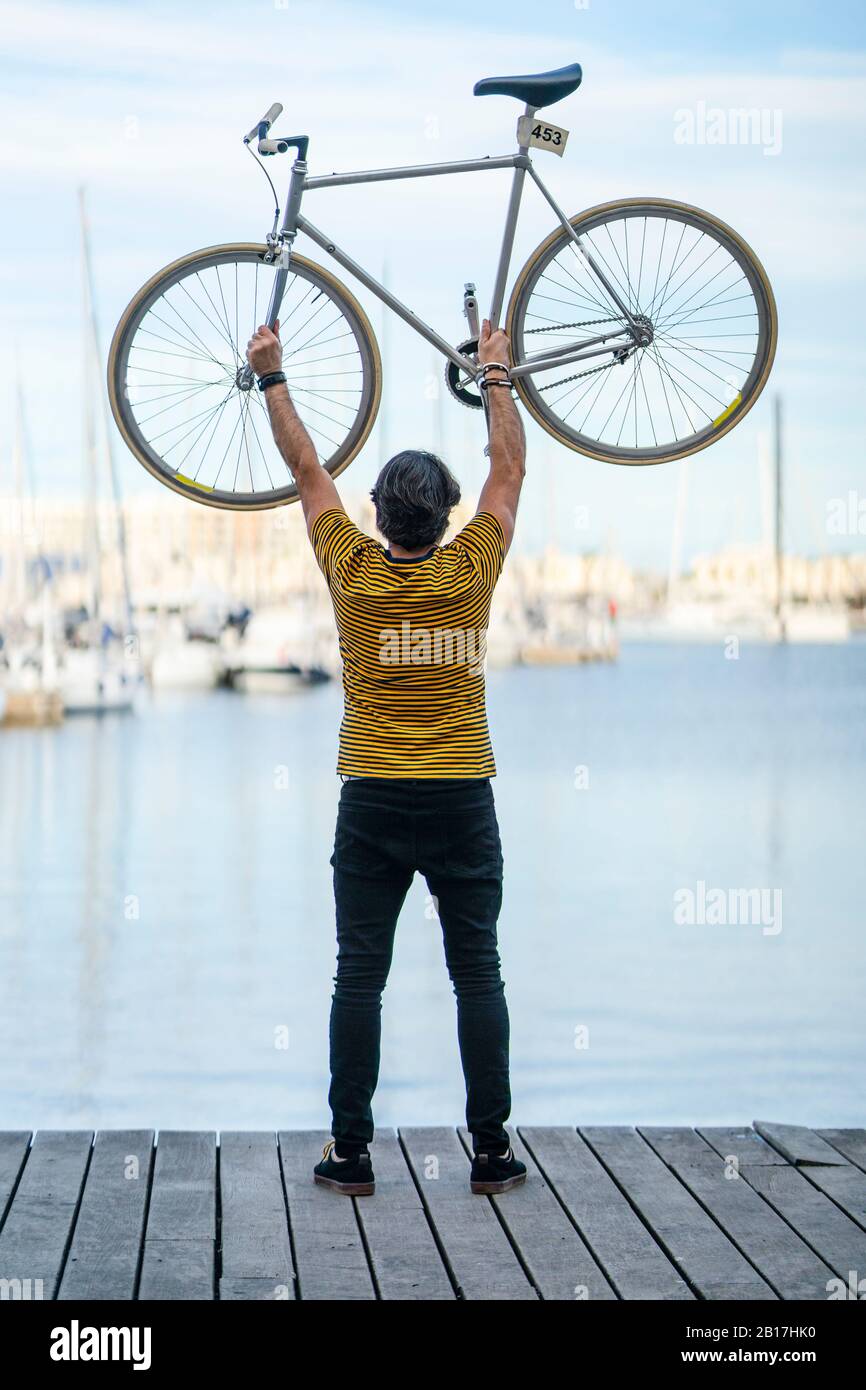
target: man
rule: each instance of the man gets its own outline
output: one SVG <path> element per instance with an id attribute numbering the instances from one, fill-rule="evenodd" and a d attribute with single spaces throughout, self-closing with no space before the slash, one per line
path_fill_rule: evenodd
<path id="1" fill-rule="evenodd" d="M 345 699 L 337 770 L 343 777 L 333 857 L 338 956 L 330 1029 L 332 1135 L 314 1180 L 351 1196 L 375 1190 L 368 1144 L 373 1137 L 372 1100 L 379 1069 L 382 994 L 389 971 L 397 919 L 416 869 L 424 875 L 442 927 L 447 965 L 457 999 L 458 1036 L 467 1093 L 466 1121 L 473 1140 L 472 1191 L 502 1192 L 525 1180 L 525 1166 L 514 1158 L 504 1125 L 510 1113 L 509 1023 L 497 949 L 497 922 L 502 896 L 502 855 L 490 779 L 496 773 L 486 719 L 483 661 L 491 598 L 512 536 L 524 473 L 525 437 L 508 381 L 509 343 L 506 334 L 485 321 L 479 345 L 490 423 L 490 467 L 476 515 L 448 545 L 439 545 L 461 491 L 441 460 L 415 449 L 398 454 L 385 465 L 371 494 L 386 548 L 352 525 L 289 396 L 278 335 L 260 326 L 246 352 L 265 397 L 274 438 L 297 486 L 314 552 L 330 589 L 340 641 Z"/>

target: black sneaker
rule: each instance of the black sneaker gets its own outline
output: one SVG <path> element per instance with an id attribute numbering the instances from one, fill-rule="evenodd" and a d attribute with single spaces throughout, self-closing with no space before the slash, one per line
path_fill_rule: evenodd
<path id="1" fill-rule="evenodd" d="M 502 1155 L 479 1153 L 474 1156 L 470 1176 L 470 1187 L 473 1194 L 493 1194 L 505 1192 L 523 1183 L 526 1178 L 526 1166 L 514 1157 L 511 1147 Z"/>
<path id="2" fill-rule="evenodd" d="M 340 1161 L 336 1160 L 334 1156 L 335 1143 L 331 1139 L 325 1146 L 322 1159 L 314 1168 L 314 1183 L 328 1187 L 348 1196 L 372 1195 L 376 1189 L 369 1151 L 362 1151 L 353 1157 Z"/>

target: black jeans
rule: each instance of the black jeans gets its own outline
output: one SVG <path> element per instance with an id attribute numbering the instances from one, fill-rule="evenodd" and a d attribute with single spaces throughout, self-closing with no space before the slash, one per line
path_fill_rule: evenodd
<path id="1" fill-rule="evenodd" d="M 342 1156 L 366 1147 L 373 1135 L 372 1098 L 378 1080 L 381 1025 L 381 997 L 390 968 L 397 919 L 416 869 L 425 877 L 442 926 L 446 963 L 457 999 L 458 1037 L 467 1094 L 466 1121 L 477 1151 L 501 1149 L 509 1142 L 503 1126 L 510 1112 L 508 1012 L 499 967 L 496 927 L 502 898 L 502 856 L 492 790 L 488 779 L 406 779 L 356 778 L 342 785 L 333 858 L 338 954 L 330 1027 L 332 1132 Z"/>

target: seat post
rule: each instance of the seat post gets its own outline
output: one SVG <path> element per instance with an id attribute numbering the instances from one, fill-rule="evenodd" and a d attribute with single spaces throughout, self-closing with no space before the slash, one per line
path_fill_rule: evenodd
<path id="1" fill-rule="evenodd" d="M 522 166 L 515 168 L 507 211 L 499 260 L 490 307 L 490 320 L 492 328 L 498 327 L 515 235 L 526 169 Z M 527 103 L 522 114 L 531 118 L 535 113 L 537 108 Z M 518 155 L 527 156 L 528 144 L 521 144 L 518 140 Z"/>
<path id="2" fill-rule="evenodd" d="M 524 109 L 523 115 L 527 117 L 531 118 L 536 114 L 537 107 L 527 104 Z M 519 145 L 519 149 L 521 153 L 526 153 L 529 147 L 528 143 L 525 145 Z"/>

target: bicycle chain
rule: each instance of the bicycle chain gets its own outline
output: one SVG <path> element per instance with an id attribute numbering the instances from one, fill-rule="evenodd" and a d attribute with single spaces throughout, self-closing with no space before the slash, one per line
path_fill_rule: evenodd
<path id="1" fill-rule="evenodd" d="M 578 380 L 600 372 L 609 370 L 615 363 L 612 361 L 598 366 L 556 381 L 537 388 L 541 391 L 553 389 L 558 386 Z"/>
<path id="2" fill-rule="evenodd" d="M 589 326 L 593 326 L 604 323 L 613 322 L 622 322 L 622 316 L 612 316 L 607 318 L 602 318 L 594 320 L 569 323 L 557 324 L 556 328 L 569 328 Z M 524 336 L 551 331 L 549 327 L 540 328 L 525 330 Z"/>
<path id="3" fill-rule="evenodd" d="M 600 366 L 586 370 L 540 387 L 540 391 L 550 390 L 560 385 L 566 384 L 609 369 L 615 364 L 611 361 Z M 622 321 L 620 315 L 606 318 L 572 323 L 558 324 L 557 328 L 573 328 L 589 326 L 594 326 L 605 323 Z M 550 328 L 539 328 L 525 331 L 525 335 L 550 331 Z"/>

